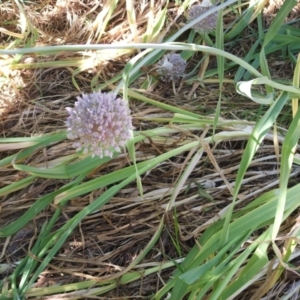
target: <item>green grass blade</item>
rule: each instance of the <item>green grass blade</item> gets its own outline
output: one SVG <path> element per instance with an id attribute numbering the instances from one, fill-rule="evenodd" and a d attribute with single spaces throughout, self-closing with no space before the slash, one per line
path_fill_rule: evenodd
<path id="1" fill-rule="evenodd" d="M 252 18 L 255 11 L 255 3 L 256 2 L 252 1 L 249 3 L 249 7 L 243 12 L 241 16 L 236 23 L 229 32 L 225 34 L 225 40 L 228 41 L 234 40 L 234 38 L 238 36 L 249 24 Z M 235 9 L 235 13 L 237 14 L 237 12 Z"/>
<path id="2" fill-rule="evenodd" d="M 300 82 L 300 54 L 298 54 L 297 61 L 296 60 L 296 65 L 293 78 L 293 86 L 296 86 L 294 87 L 299 88 Z M 292 100 L 292 112 L 293 118 L 298 110 L 298 106 L 299 98 L 295 98 L 293 99 Z"/>
<path id="3" fill-rule="evenodd" d="M 242 268 L 241 272 L 239 272 L 239 276 L 225 288 L 220 296 L 220 300 L 224 300 L 228 299 L 238 292 L 241 292 L 241 289 L 245 289 L 253 277 L 259 273 L 262 269 L 269 261 L 267 254 L 267 249 L 269 245 L 267 241 L 271 239 L 272 226 L 270 227 L 259 236 L 253 243 L 254 244 L 258 245 L 256 250 L 248 261 L 245 267 Z"/>
<path id="4" fill-rule="evenodd" d="M 224 68 L 225 60 L 223 56 L 218 55 L 217 58 L 218 69 L 219 87 L 219 96 L 218 103 L 216 108 L 214 122 L 213 130 L 213 134 L 214 136 L 215 132 L 220 114 L 221 110 L 222 92 L 223 88 L 224 72 Z M 222 11 L 219 11 L 217 20 L 216 39 L 216 47 L 221 50 L 224 50 L 224 41 L 223 22 L 223 18 Z"/>
<path id="5" fill-rule="evenodd" d="M 56 191 L 52 192 L 47 195 L 42 197 L 35 202 L 34 203 L 19 219 L 10 224 L 5 227 L 0 229 L 0 237 L 7 237 L 12 235 L 18 231 L 23 227 L 31 220 L 40 212 L 53 202 L 56 196 L 68 190 L 71 186 L 76 185 L 84 179 L 79 177 L 75 180 L 69 183 Z"/>
<path id="6" fill-rule="evenodd" d="M 238 250 L 239 250 L 241 242 L 247 237 L 243 236 L 238 236 L 232 239 L 228 244 L 217 253 L 218 254 L 206 263 L 198 267 L 192 269 L 179 276 L 177 281 L 175 282 L 175 286 L 170 299 L 176 299 L 177 295 L 180 294 L 182 298 L 186 293 L 191 291 L 197 287 L 201 286 L 201 290 L 200 294 L 205 294 L 204 290 L 208 290 L 214 283 L 222 277 L 227 268 L 227 265 Z M 224 260 L 225 254 L 226 258 Z M 248 237 L 248 233 L 246 236 Z"/>
<path id="7" fill-rule="evenodd" d="M 264 39 L 263 46 L 264 47 L 269 43 L 271 42 L 274 37 L 280 29 L 283 24 L 285 19 L 297 3 L 296 1 L 292 0 L 290 1 L 284 1 L 279 10 L 276 14 L 275 17 L 272 21 L 271 25 L 269 27 Z"/>
<path id="8" fill-rule="evenodd" d="M 153 10 L 154 4 L 154 0 L 151 0 L 149 16 L 147 25 L 147 29 L 146 33 L 144 37 L 144 42 L 149 43 L 149 42 L 153 42 L 155 38 L 161 31 L 165 23 L 167 11 L 167 5 L 160 11 L 157 13 L 155 17 L 154 16 Z"/>
<path id="9" fill-rule="evenodd" d="M 233 200 L 230 208 L 226 216 L 226 218 L 221 239 L 220 240 L 220 246 L 222 247 L 228 240 L 228 234 L 229 224 L 231 220 L 232 214 L 239 191 L 245 174 L 247 169 L 255 154 L 263 139 L 267 133 L 273 125 L 280 112 L 281 112 L 283 107 L 288 100 L 289 99 L 287 93 L 282 93 L 277 99 L 270 107 L 263 117 L 258 121 L 250 137 L 243 155 L 235 182 Z"/>
<path id="10" fill-rule="evenodd" d="M 27 187 L 28 186 L 38 177 L 35 176 L 31 176 L 27 177 L 11 184 L 7 186 L 0 189 L 0 196 L 4 196 L 9 194 Z"/>
<path id="11" fill-rule="evenodd" d="M 278 198 L 278 190 L 273 190 L 264 194 L 257 199 L 261 203 L 265 203 L 250 211 L 244 215 L 234 220 L 229 226 L 229 235 L 228 242 L 242 235 L 253 232 L 266 226 L 274 221 L 277 200 Z M 172 278 L 156 295 L 156 299 L 160 299 L 175 286 L 177 278 L 182 275 L 181 269 L 188 271 L 211 259 L 211 254 L 221 251 L 223 248 L 219 242 L 222 237 L 223 232 L 222 227 L 214 233 L 210 232 L 206 241 L 203 241 L 202 237 L 200 238 L 199 243 L 202 247 L 200 250 L 196 244 L 181 265 L 180 270 L 176 270 Z M 300 183 L 298 185 L 288 190 L 287 195 L 287 200 L 285 210 L 285 219 L 294 210 L 298 208 L 299 204 L 298 197 L 300 190 Z M 214 229 L 214 225 L 210 226 Z M 223 223 L 226 220 L 222 220 Z M 225 243 L 224 247 L 226 247 Z"/>
<path id="12" fill-rule="evenodd" d="M 284 212 L 286 201 L 287 189 L 290 176 L 291 169 L 293 161 L 295 148 L 299 140 L 300 136 L 300 110 L 298 110 L 286 134 L 282 147 L 282 151 L 280 169 L 280 181 L 279 186 L 280 188 L 278 197 L 278 201 L 275 218 L 273 231 L 272 235 L 272 239 L 275 240 L 281 224 Z"/>
<path id="13" fill-rule="evenodd" d="M 260 44 L 261 43 L 261 39 L 259 37 L 252 46 L 249 52 L 248 52 L 244 58 L 245 61 L 250 64 L 250 61 L 254 59 L 254 56 L 255 52 Z M 239 81 L 243 78 L 245 80 L 246 80 L 244 76 L 248 75 L 247 70 L 246 71 L 243 67 L 239 67 L 236 73 L 235 72 L 234 82 L 238 82 Z M 253 62 L 251 65 L 253 66 Z"/>
<path id="14" fill-rule="evenodd" d="M 119 1 L 117 0 L 108 0 L 104 5 L 102 10 L 99 14 L 96 19 L 97 23 L 96 21 L 97 26 L 94 25 L 94 30 L 96 29 L 95 35 L 97 43 L 98 42 L 99 42 L 101 38 L 104 33 L 107 26 Z"/>

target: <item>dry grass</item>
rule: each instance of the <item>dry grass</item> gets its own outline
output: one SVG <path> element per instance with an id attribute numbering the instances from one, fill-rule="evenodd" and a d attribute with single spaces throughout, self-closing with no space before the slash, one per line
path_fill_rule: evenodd
<path id="1" fill-rule="evenodd" d="M 34 287 L 43 287 L 89 280 L 97 281 L 122 272 L 151 239 L 163 215 L 167 220 L 160 240 L 135 270 L 142 271 L 145 266 L 157 265 L 170 258 L 175 259 L 188 253 L 201 233 L 222 211 L 231 201 L 231 194 L 223 179 L 213 165 L 210 157 L 205 154 L 200 160 L 177 198 L 176 213 L 165 214 L 165 208 L 175 185 L 183 170 L 189 153 L 185 153 L 157 167 L 142 178 L 144 198 L 139 197 L 135 182 L 125 188 L 100 210 L 87 217 L 73 233 L 60 251 L 40 277 Z M 121 71 L 132 53 L 113 53 L 95 63 L 93 54 L 61 53 L 55 56 L 43 56 L 27 55 L 18 60 L 12 70 L 8 66 L 13 57 L 0 57 L 0 71 L 8 78 L 1 83 L 0 107 L 1 121 L 0 131 L 2 137 L 29 137 L 57 131 L 63 128 L 67 114 L 64 107 L 71 106 L 80 92 L 89 92 L 93 76 L 98 75 L 98 83 L 106 82 Z M 105 1 L 47 1 L 24 2 L 29 32 L 26 40 L 38 45 L 59 45 L 81 43 L 114 43 L 122 41 L 136 41 L 146 30 L 150 9 L 150 1 L 140 1 L 136 8 L 136 27 L 133 31 L 128 24 L 124 1 L 119 1 L 105 31 L 101 32 L 101 21 L 107 16 L 109 7 Z M 192 86 L 184 82 L 175 96 L 171 84 L 161 82 L 147 91 L 139 91 L 154 99 L 204 115 L 213 113 L 218 99 L 218 84 L 209 83 L 198 88 L 193 99 L 186 100 Z M 250 166 L 241 191 L 241 206 L 278 184 L 278 166 L 272 140 L 265 141 Z M 39 178 L 31 185 L 0 200 L 1 213 L 0 226 L 5 226 L 18 218 L 41 196 L 56 190 L 67 181 Z M 12 263 L 21 260 L 29 251 L 42 225 L 50 219 L 57 207 L 53 203 L 30 223 L 11 238 L 0 240 L 2 250 L 1 261 Z M 230 184 L 234 182 L 246 141 L 241 140 L 212 145 L 211 154 Z M 104 299 L 119 297 L 123 299 L 142 299 L 156 292 L 171 275 L 170 269 L 125 286 L 120 285 L 115 291 L 107 294 Z M 182 132 L 160 142 L 150 138 L 139 144 L 136 149 L 137 161 L 144 161 L 178 145 L 183 141 L 196 140 L 203 132 L 191 134 Z M 148 120 L 154 117 L 164 117 L 166 112 L 144 103 L 132 100 L 131 105 L 135 129 L 142 130 L 157 127 L 157 123 Z M 238 118 L 246 108 L 250 112 L 257 109 L 258 105 L 244 101 L 236 94 L 232 85 L 228 84 L 224 92 L 223 117 Z M 47 165 L 47 161 L 73 153 L 74 149 L 69 141 L 48 147 L 44 152 L 37 151 L 26 162 L 30 166 Z M 0 8 L 0 22 L 8 31 L 24 34 L 20 20 L 19 10 L 14 2 L 4 2 Z M 82 197 L 72 199 L 62 210 L 62 215 L 53 229 L 57 229 L 104 191 L 99 190 Z M 129 165 L 126 153 L 89 175 L 88 180 L 92 179 Z M 1 177 L 0 188 L 28 176 L 9 167 L 0 167 Z M 177 216 L 180 235 L 178 239 L 182 253 L 178 253 L 172 239 L 177 239 L 174 217 Z M 83 70 L 75 76 L 80 91 L 73 86 L 72 76 L 83 60 L 85 64 Z M 13 40 L 10 34 L 0 33 L 0 45 L 6 46 Z M 280 66 L 274 67 L 274 76 L 282 77 L 282 71 L 289 72 L 283 61 Z M 172 21 L 179 15 L 174 4 L 170 2 L 168 15 Z M 160 8 L 165 5 L 166 1 L 154 1 L 153 14 L 157 14 Z M 66 61 L 65 66 L 48 68 L 44 63 Z M 0 154 L 0 158 L 4 158 L 18 150 L 8 149 Z M 191 71 L 197 63 L 197 55 L 188 67 Z M 299 180 L 298 170 L 294 170 L 292 180 Z M 287 223 L 281 234 L 288 231 L 292 225 Z M 245 297 L 249 300 L 254 291 L 250 289 Z M 201 194 L 203 185 L 210 197 Z M 139 80 L 134 86 L 139 89 Z M 174 24 L 170 30 L 177 30 Z M 10 269 L 2 277 L 10 274 Z M 140 82 L 146 78 L 146 73 Z M 46 297 L 42 299 L 55 299 Z"/>

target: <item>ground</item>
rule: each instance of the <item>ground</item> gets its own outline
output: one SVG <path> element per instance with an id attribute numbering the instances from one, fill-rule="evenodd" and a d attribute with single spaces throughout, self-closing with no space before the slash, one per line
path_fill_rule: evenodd
<path id="1" fill-rule="evenodd" d="M 251 101 L 237 92 L 235 82 L 238 66 L 226 61 L 224 81 L 219 102 L 220 89 L 217 56 L 185 51 L 187 62 L 187 76 L 175 82 L 164 82 L 155 71 L 155 63 L 145 64 L 130 80 L 127 93 L 132 116 L 135 136 L 145 136 L 134 144 L 136 162 L 141 164 L 166 154 L 165 158 L 141 175 L 141 181 L 134 180 L 123 186 L 107 201 L 97 203 L 98 199 L 135 172 L 130 149 L 115 157 L 102 161 L 82 155 L 77 155 L 72 143 L 65 135 L 67 112 L 66 107 L 73 107 L 76 97 L 94 90 L 113 91 L 117 89 L 128 61 L 142 51 L 137 49 L 109 50 L 99 53 L 92 51 L 58 51 L 54 53 L 31 53 L 23 55 L 0 55 L 0 107 L 1 121 L 0 170 L 1 246 L 2 284 L 7 280 L 27 290 L 27 299 L 63 299 L 63 291 L 74 292 L 69 297 L 88 299 L 101 294 L 97 299 L 148 299 L 161 289 L 170 278 L 178 264 L 173 262 L 188 255 L 193 247 L 202 247 L 198 240 L 206 230 L 226 215 L 233 198 L 233 188 L 249 136 L 248 128 L 253 128 L 269 107 Z M 0 8 L 0 38 L 1 50 L 19 48 L 78 44 L 149 43 L 160 43 L 185 25 L 187 11 L 182 11 L 176 1 L 141 1 L 130 7 L 130 1 L 47 1 L 4 2 Z M 280 166 L 278 152 L 291 121 L 291 106 L 286 105 L 280 114 L 277 133 L 271 130 L 261 144 L 245 173 L 234 210 L 234 219 L 246 213 L 243 208 L 266 192 L 278 187 Z M 243 59 L 251 49 L 257 38 L 258 24 L 250 21 L 240 35 L 224 43 L 224 50 Z M 278 51 L 267 56 L 272 78 L 287 83 L 293 80 L 294 64 Z M 260 296 L 268 294 L 273 299 L 290 289 L 295 274 L 287 270 L 274 286 Z M 280 1 L 268 1 L 262 8 L 262 24 L 267 28 L 282 5 Z M 235 299 L 255 299 L 256 288 L 268 278 L 268 274 L 255 282 Z M 281 226 L 280 236 L 285 235 L 294 227 L 298 211 L 294 210 Z M 246 5 L 224 14 L 224 30 L 228 29 Z M 299 29 L 299 4 L 288 16 L 286 22 Z M 295 186 L 299 180 L 299 167 L 293 166 L 288 186 Z M 28 262 L 29 276 L 22 269 L 18 274 L 16 266 L 23 261 Z M 191 29 L 178 38 L 176 42 L 187 42 L 191 37 Z M 222 104 L 216 129 L 214 124 L 218 103 Z M 200 35 L 193 33 L 193 43 L 204 43 Z M 251 234 L 251 240 L 260 235 L 263 229 L 259 229 Z M 36 269 L 46 261 L 45 257 L 51 258 L 41 271 Z M 151 17 L 158 28 L 148 29 Z M 156 20 L 166 8 L 162 24 Z M 215 32 L 210 32 L 207 40 L 215 41 Z M 190 117 L 198 116 L 193 122 L 182 112 L 188 112 Z M 76 168 L 55 168 L 78 164 Z M 161 127 L 162 133 L 150 135 Z M 31 286 L 26 283 L 36 276 Z M 186 145 L 186 150 L 174 152 Z M 119 95 L 127 94 L 121 88 Z M 268 252 L 270 260 L 275 254 Z M 17 273 L 17 279 L 9 276 Z M 285 243 L 279 240 L 278 247 Z M 54 250 L 61 240 L 61 246 Z"/>

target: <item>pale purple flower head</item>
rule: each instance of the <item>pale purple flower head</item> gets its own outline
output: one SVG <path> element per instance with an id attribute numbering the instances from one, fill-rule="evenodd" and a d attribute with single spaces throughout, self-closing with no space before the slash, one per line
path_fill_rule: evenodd
<path id="1" fill-rule="evenodd" d="M 173 53 L 171 54 L 166 54 L 157 64 L 157 71 L 159 75 L 161 75 L 163 80 L 165 81 L 169 81 L 176 80 L 183 76 L 185 71 L 186 65 L 186 61 L 178 54 Z"/>
<path id="2" fill-rule="evenodd" d="M 192 27 L 196 32 L 201 33 L 209 32 L 215 29 L 217 24 L 217 22 L 218 12 L 216 12 L 211 14 L 207 17 L 199 21 L 199 22 L 192 26 Z M 211 1 L 202 1 L 206 3 L 198 5 L 191 6 L 188 13 L 188 21 L 192 21 L 199 17 L 211 9 L 215 7 L 209 2 Z"/>
<path id="3" fill-rule="evenodd" d="M 84 153 L 90 153 L 99 157 L 108 156 L 112 157 L 114 150 L 118 152 L 122 151 L 119 147 L 123 147 L 131 136 L 130 130 L 133 130 L 132 121 L 129 109 L 126 102 L 120 98 L 116 98 L 115 93 L 107 93 L 95 92 L 91 94 L 84 94 L 78 97 L 73 108 L 66 107 L 69 115 L 66 121 L 67 131 L 67 137 L 70 139 L 79 139 L 73 145 L 78 151 L 83 150 Z"/>

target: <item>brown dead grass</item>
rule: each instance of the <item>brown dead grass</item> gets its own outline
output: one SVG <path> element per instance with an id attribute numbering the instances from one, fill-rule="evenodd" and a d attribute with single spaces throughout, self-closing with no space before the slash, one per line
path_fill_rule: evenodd
<path id="1" fill-rule="evenodd" d="M 140 198 L 135 183 L 130 184 L 100 210 L 87 217 L 73 233 L 60 251 L 40 277 L 34 287 L 44 287 L 56 284 L 65 284 L 93 279 L 97 281 L 122 271 L 146 245 L 154 234 L 163 215 L 167 221 L 160 240 L 136 269 L 142 271 L 147 264 L 158 265 L 164 261 L 180 257 L 171 239 L 175 237 L 174 214 L 165 215 L 165 208 L 173 188 L 180 175 L 188 152 L 157 167 L 142 177 L 144 199 Z M 23 137 L 43 134 L 63 129 L 67 106 L 71 106 L 79 92 L 72 85 L 72 74 L 76 68 L 76 64 L 67 67 L 51 68 L 29 67 L 35 63 L 69 60 L 72 55 L 74 60 L 83 58 L 70 53 L 62 53 L 54 57 L 24 56 L 21 61 L 24 65 L 13 70 L 8 68 L 8 57 L 1 61 L 1 70 L 10 79 L 0 84 L 2 92 L 0 96 L 1 137 Z M 120 1 L 108 27 L 101 37 L 96 33 L 100 26 L 104 2 L 74 0 L 70 1 L 37 1 L 33 4 L 26 4 L 25 9 L 29 24 L 40 33 L 35 45 L 53 45 L 96 42 L 107 43 L 132 40 L 132 34 L 126 18 L 125 1 Z M 213 166 L 208 156 L 204 155 L 198 163 L 178 197 L 176 210 L 179 224 L 182 256 L 187 254 L 209 222 L 218 219 L 218 213 L 231 202 L 231 195 L 220 175 Z M 278 184 L 278 166 L 271 139 L 266 141 L 259 150 L 248 171 L 241 192 L 241 207 L 254 198 Z M 187 100 L 191 87 L 184 84 L 178 96 L 174 94 L 171 84 L 161 83 L 144 93 L 154 99 L 205 115 L 213 113 L 218 100 L 218 84 L 210 84 L 198 88 L 193 99 Z M 33 184 L 0 200 L 1 210 L 0 227 L 5 226 L 18 218 L 41 196 L 56 190 L 67 182 L 63 180 L 37 179 Z M 22 259 L 28 252 L 45 221 L 50 219 L 56 209 L 55 205 L 51 205 L 17 233 L 9 239 L 0 239 L 0 245 L 4 252 L 1 261 L 13 263 Z M 125 286 L 119 286 L 115 291 L 108 293 L 104 299 L 119 297 L 129 299 L 143 299 L 157 291 L 172 274 L 169 269 Z M 245 144 L 244 140 L 212 145 L 212 153 L 223 174 L 230 183 L 234 182 Z M 124 66 L 129 55 L 116 55 L 75 76 L 81 92 L 90 91 L 90 82 L 95 74 L 99 74 L 99 83 L 115 76 Z M 138 161 L 142 161 L 171 149 L 182 141 L 194 141 L 197 137 L 183 133 L 172 136 L 173 142 L 161 144 L 148 139 L 138 145 L 136 150 Z M 131 105 L 135 129 L 141 130 L 159 126 L 144 117 L 163 116 L 165 112 L 144 103 L 132 100 Z M 235 118 L 241 110 L 259 107 L 241 99 L 229 84 L 224 91 L 224 116 Z M 36 165 L 75 152 L 69 141 L 48 148 L 43 152 L 36 152 L 27 161 L 27 165 Z M 79 198 L 73 199 L 63 208 L 63 212 L 54 229 L 58 229 L 69 219 L 105 191 L 100 190 Z M 13 3 L 5 2 L 0 8 L 0 19 L 12 20 L 5 28 L 14 32 L 19 32 L 17 9 Z M 121 156 L 90 175 L 88 179 L 93 179 L 128 165 L 128 156 Z M 0 188 L 28 176 L 8 167 L 2 167 Z M 137 6 L 136 16 L 139 31 L 144 33 L 149 9 L 148 1 Z M 198 184 L 213 184 L 205 190 L 213 197 L 213 201 L 200 196 Z M 0 33 L 0 45 L 7 45 L 11 38 L 7 35 Z M 154 13 L 166 2 L 155 1 Z M 251 297 L 255 291 L 256 287 L 245 292 L 246 299 Z M 282 76 L 281 66 L 274 68 L 274 75 Z M 0 154 L 2 159 L 16 151 L 11 150 Z M 176 16 L 175 8 L 170 3 L 170 14 Z M 292 180 L 298 180 L 298 171 L 294 171 Z M 292 225 L 292 221 L 281 233 L 287 232 Z M 196 59 L 190 62 L 190 69 L 197 63 Z M 9 269 L 4 276 L 11 274 Z"/>

